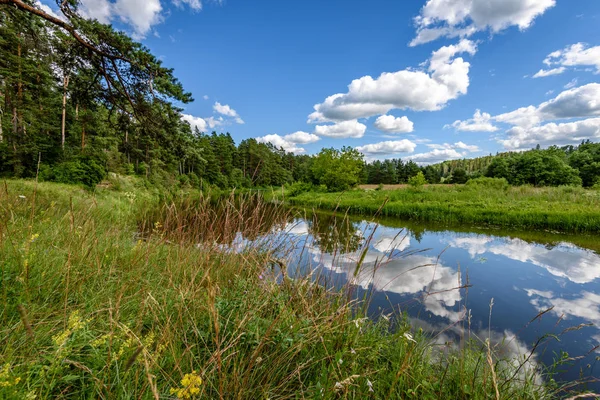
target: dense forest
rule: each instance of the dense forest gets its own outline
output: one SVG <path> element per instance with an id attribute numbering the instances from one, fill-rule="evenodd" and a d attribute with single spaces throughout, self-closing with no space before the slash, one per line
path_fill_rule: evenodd
<path id="1" fill-rule="evenodd" d="M 146 47 L 111 27 L 79 17 L 76 1 L 58 1 L 61 17 L 46 13 L 27 0 L 1 0 L 0 8 L 0 176 L 29 178 L 85 185 L 92 188 L 111 172 L 123 175 L 137 175 L 154 184 L 204 186 L 210 185 L 221 188 L 278 186 L 298 182 L 330 190 L 344 190 L 361 183 L 380 184 L 405 183 L 421 172 L 428 183 L 465 183 L 468 179 L 484 176 L 505 178 L 513 185 L 529 184 L 538 186 L 581 185 L 588 187 L 600 183 L 600 144 L 586 142 L 578 146 L 554 147 L 518 153 L 504 153 L 473 159 L 455 160 L 427 166 L 397 159 L 365 163 L 362 155 L 352 148 L 324 149 L 317 155 L 296 155 L 250 138 L 236 144 L 229 133 L 205 133 L 194 130 L 181 117 L 181 106 L 194 100 L 176 78 L 172 69 L 166 68 Z"/>

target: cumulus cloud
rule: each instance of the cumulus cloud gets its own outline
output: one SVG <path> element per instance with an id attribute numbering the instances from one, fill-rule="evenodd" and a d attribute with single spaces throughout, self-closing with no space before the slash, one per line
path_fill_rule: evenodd
<path id="1" fill-rule="evenodd" d="M 256 141 L 260 143 L 269 143 L 273 144 L 277 148 L 283 148 L 285 151 L 299 154 L 305 152 L 304 148 L 297 146 L 297 144 L 289 141 L 277 134 L 272 134 L 261 137 L 257 137 Z"/>
<path id="2" fill-rule="evenodd" d="M 511 26 L 517 26 L 520 30 L 524 30 L 531 26 L 534 20 L 556 4 L 556 0 L 428 0 L 415 20 L 417 28 L 417 35 L 409 45 L 413 46 L 430 42 L 441 37 L 468 37 L 479 31 L 489 30 L 494 33 L 499 32 Z"/>
<path id="3" fill-rule="evenodd" d="M 299 131 L 294 133 L 283 136 L 283 137 L 277 134 L 272 134 L 256 138 L 259 143 L 270 143 L 278 148 L 282 148 L 287 151 L 299 154 L 301 153 L 305 153 L 305 149 L 299 146 L 299 144 L 308 144 L 316 142 L 320 140 L 320 137 L 316 135 L 301 131 Z"/>
<path id="4" fill-rule="evenodd" d="M 375 127 L 381 131 L 389 133 L 408 133 L 413 132 L 414 128 L 413 122 L 409 120 L 406 116 L 396 118 L 396 117 L 389 115 L 381 115 L 375 122 Z"/>
<path id="5" fill-rule="evenodd" d="M 499 138 L 498 141 L 510 150 L 522 150 L 536 145 L 565 144 L 574 144 L 588 139 L 593 140 L 600 138 L 598 124 L 600 113 L 600 84 L 592 83 L 564 91 L 554 98 L 535 106 L 522 107 L 513 111 L 490 117 L 489 120 L 513 126 L 506 131 L 506 138 Z M 458 127 L 470 125 L 470 121 L 457 121 L 451 126 Z"/>
<path id="6" fill-rule="evenodd" d="M 197 128 L 200 132 L 206 132 L 206 129 L 208 125 L 206 120 L 202 118 L 187 114 L 182 114 L 181 116 L 183 120 L 188 122 L 192 128 L 193 129 Z"/>
<path id="7" fill-rule="evenodd" d="M 213 106 L 213 110 L 219 114 L 229 117 L 233 118 L 237 124 L 244 124 L 244 122 L 237 112 L 237 111 L 232 108 L 228 105 L 223 105 L 219 102 L 215 102 Z"/>
<path id="8" fill-rule="evenodd" d="M 415 151 L 416 145 L 415 143 L 406 139 L 396 141 L 386 141 L 378 143 L 364 145 L 356 148 L 357 150 L 366 155 L 386 155 L 402 153 L 411 153 Z"/>
<path id="9" fill-rule="evenodd" d="M 425 165 L 428 164 L 432 164 L 450 160 L 463 158 L 463 154 L 454 149 L 434 149 L 433 151 L 412 155 L 405 158 L 411 160 L 419 164 Z"/>
<path id="10" fill-rule="evenodd" d="M 517 150 L 531 148 L 538 144 L 543 145 L 557 145 L 576 144 L 588 139 L 593 140 L 600 140 L 600 118 L 592 118 L 579 121 L 564 123 L 549 123 L 539 126 L 525 128 L 516 126 L 507 131 L 508 138 L 499 140 L 499 141 L 505 148 Z"/>
<path id="11" fill-rule="evenodd" d="M 284 139 L 292 143 L 303 144 L 307 144 L 316 142 L 320 140 L 320 137 L 314 134 L 309 133 L 300 131 L 294 133 L 286 135 Z"/>
<path id="12" fill-rule="evenodd" d="M 102 23 L 108 24 L 119 21 L 131 27 L 133 31 L 133 37 L 138 40 L 145 38 L 155 25 L 160 24 L 164 18 L 164 9 L 160 0 L 118 0 L 114 1 L 106 0 L 81 0 L 79 11 L 82 16 L 86 18 L 95 19 Z M 173 0 L 173 4 L 179 7 L 186 6 L 195 11 L 202 10 L 202 2 L 199 0 Z"/>
<path id="13" fill-rule="evenodd" d="M 328 97 L 324 102 L 314 106 L 315 111 L 309 116 L 308 123 L 347 121 L 386 113 L 393 109 L 410 109 L 418 111 L 432 111 L 441 109 L 450 101 L 466 93 L 469 85 L 469 75 L 470 64 L 456 55 L 462 53 L 475 54 L 477 49 L 476 44 L 469 40 L 461 40 L 458 44 L 443 47 L 433 53 L 428 63 L 427 70 L 404 69 L 400 71 L 383 73 L 377 78 L 367 76 L 354 80 L 348 87 L 348 92 L 343 94 L 339 93 Z"/>
<path id="14" fill-rule="evenodd" d="M 367 127 L 363 124 L 354 119 L 337 123 L 332 125 L 319 125 L 315 127 L 315 135 L 322 136 L 334 138 L 359 138 L 363 137 Z"/>
<path id="15" fill-rule="evenodd" d="M 544 61 L 547 66 L 554 67 L 551 71 L 560 70 L 561 73 L 566 70 L 566 67 L 595 67 L 596 73 L 600 73 L 600 46 L 588 47 L 588 45 L 584 43 L 577 43 L 566 47 L 562 50 L 555 51 L 549 54 Z M 540 76 L 548 76 L 549 74 Z"/>
<path id="16" fill-rule="evenodd" d="M 496 132 L 499 128 L 493 125 L 491 115 L 488 113 L 483 113 L 478 109 L 477 109 L 472 119 L 464 121 L 457 120 L 451 125 L 446 125 L 445 128 L 453 127 L 456 131 L 473 132 Z"/>

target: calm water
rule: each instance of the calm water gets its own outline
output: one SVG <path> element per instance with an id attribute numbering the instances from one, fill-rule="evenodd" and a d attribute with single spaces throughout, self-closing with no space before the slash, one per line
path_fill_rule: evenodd
<path id="1" fill-rule="evenodd" d="M 464 229 L 460 232 L 451 230 L 437 230 L 421 226 L 410 226 L 394 220 L 380 221 L 376 224 L 358 220 L 350 221 L 328 215 L 315 215 L 278 224 L 267 237 L 280 243 L 280 255 L 289 260 L 288 274 L 293 277 L 310 274 L 325 283 L 338 286 L 350 284 L 357 296 L 371 298 L 370 311 L 373 316 L 401 311 L 408 314 L 415 329 L 424 328 L 441 346 L 458 346 L 465 337 L 484 339 L 489 337 L 502 353 L 523 358 L 529 355 L 536 342 L 548 334 L 552 335 L 541 340 L 527 367 L 550 364 L 565 351 L 569 357 L 583 357 L 561 367 L 560 379 L 578 379 L 581 373 L 587 377 L 600 377 L 599 351 L 600 337 L 600 257 L 597 252 L 600 238 L 564 236 L 539 233 L 518 233 Z M 364 253 L 364 260 L 360 271 L 355 275 L 356 264 Z M 600 390 L 600 385 L 594 383 L 589 389 Z"/>

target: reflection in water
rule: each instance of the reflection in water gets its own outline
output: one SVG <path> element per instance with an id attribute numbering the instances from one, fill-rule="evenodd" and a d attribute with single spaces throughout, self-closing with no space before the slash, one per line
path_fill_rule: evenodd
<path id="1" fill-rule="evenodd" d="M 586 374 L 594 376 L 592 352 L 600 341 L 600 257 L 594 252 L 568 243 L 568 236 L 560 241 L 554 236 L 551 244 L 540 244 L 513 237 L 500 237 L 473 233 L 433 232 L 423 229 L 390 227 L 328 215 L 315 214 L 308 218 L 274 218 L 273 223 L 261 226 L 262 236 L 242 233 L 233 242 L 240 247 L 261 241 L 275 243 L 280 256 L 288 259 L 288 272 L 292 276 L 307 275 L 332 278 L 335 282 L 355 289 L 357 296 L 368 294 L 374 315 L 391 310 L 407 312 L 415 328 L 423 328 L 443 348 L 462 345 L 467 338 L 478 338 L 481 343 L 489 340 L 495 353 L 515 359 L 505 367 L 518 368 L 530 354 L 535 342 L 546 334 L 556 334 L 560 340 L 544 340 L 537 356 L 532 356 L 519 370 L 519 374 L 530 374 L 537 371 L 540 363 L 552 364 L 555 356 L 564 351 L 575 357 L 587 355 L 571 368 L 565 367 L 562 379 L 575 380 Z M 489 304 L 493 297 L 495 304 L 490 320 Z M 465 290 L 463 282 L 468 282 L 471 288 Z M 581 325 L 586 329 L 569 329 Z"/>
<path id="2" fill-rule="evenodd" d="M 472 258 L 488 253 L 504 256 L 513 260 L 531 264 L 544 268 L 554 276 L 566 278 L 573 282 L 582 284 L 592 282 L 600 277 L 600 259 L 596 253 L 578 247 L 567 243 L 561 243 L 556 246 L 547 247 L 539 244 L 532 244 L 520 239 L 504 239 L 487 236 L 476 236 L 474 237 L 457 237 L 448 241 L 449 245 L 467 250 Z"/>
<path id="3" fill-rule="evenodd" d="M 357 251 L 364 244 L 364 239 L 358 223 L 354 222 L 347 218 L 343 218 L 333 215 L 324 215 L 314 214 L 312 218 L 308 222 L 310 232 L 313 236 L 315 244 L 323 251 L 329 253 L 333 253 L 339 251 L 347 253 Z"/>

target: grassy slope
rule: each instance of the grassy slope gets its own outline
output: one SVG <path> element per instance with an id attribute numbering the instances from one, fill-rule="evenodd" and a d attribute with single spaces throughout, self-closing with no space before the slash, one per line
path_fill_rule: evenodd
<path id="1" fill-rule="evenodd" d="M 433 347 L 417 332 L 415 342 L 403 335 L 410 328 L 405 324 L 392 334 L 385 319 L 375 323 L 363 319 L 360 310 L 353 312 L 344 296 L 325 292 L 318 286 L 303 280 L 284 280 L 281 284 L 260 280 L 268 254 L 256 251 L 237 254 L 201 249 L 160 228 L 171 221 L 150 221 L 153 233 L 144 242 L 135 239 L 141 213 L 157 206 L 157 196 L 141 190 L 136 193 L 102 191 L 93 196 L 78 188 L 42 183 L 36 190 L 33 182 L 11 181 L 0 188 L 0 398 L 103 398 L 118 399 L 199 398 L 218 399 L 353 398 L 357 399 L 406 398 L 494 398 L 495 386 L 500 388 L 499 399 L 540 398 L 549 387 L 537 387 L 529 379 L 522 385 L 499 365 L 488 362 L 487 353 L 476 346 L 433 358 Z M 178 211 L 171 207 L 165 218 Z"/>
<path id="2" fill-rule="evenodd" d="M 391 191 L 366 191 L 358 190 L 342 193 L 305 193 L 289 199 L 292 204 L 301 206 L 327 210 L 337 209 L 360 215 L 373 215 L 381 208 L 380 215 L 415 221 L 432 222 L 446 225 L 457 224 L 478 224 L 528 229 L 551 230 L 567 232 L 592 233 L 600 233 L 600 192 L 569 187 L 549 188 L 512 187 L 505 190 L 481 187 L 435 185 L 419 189 L 410 188 Z"/>

